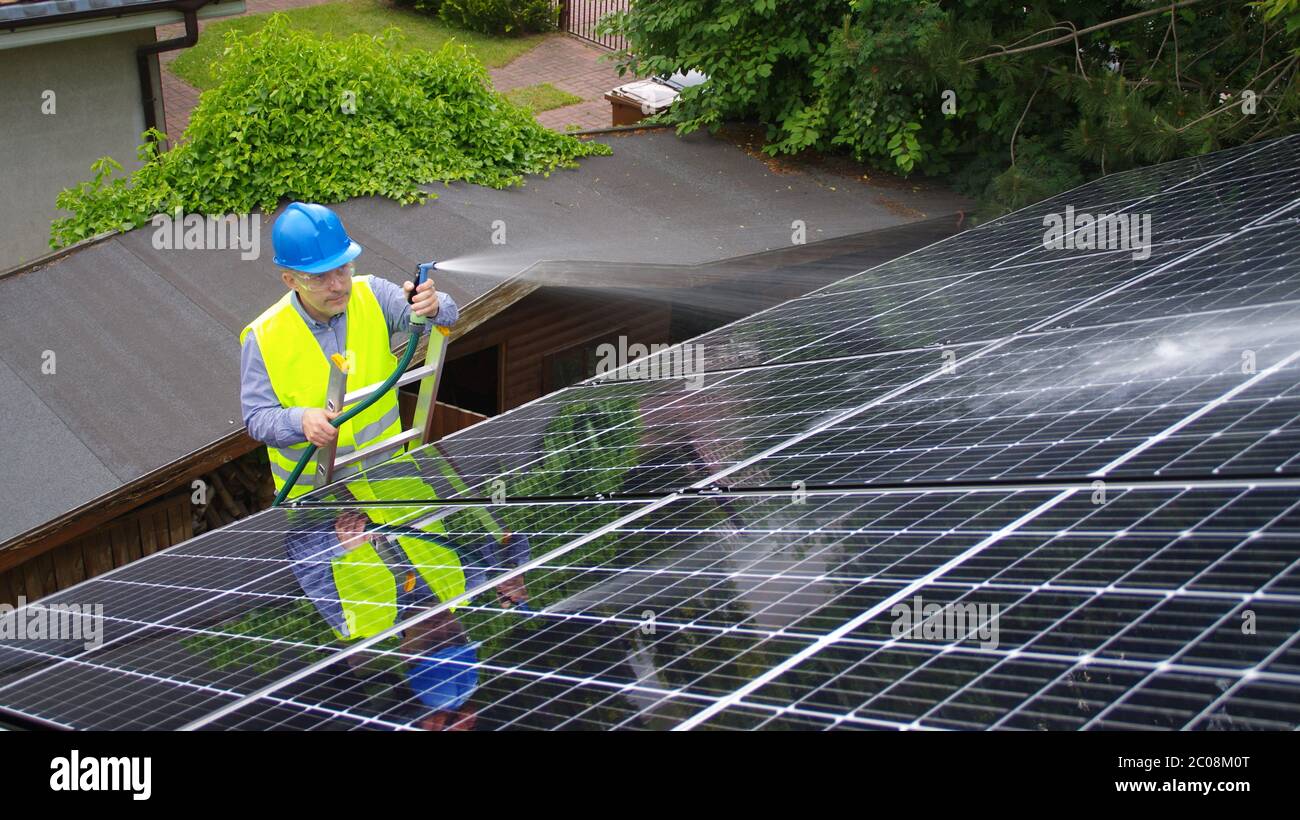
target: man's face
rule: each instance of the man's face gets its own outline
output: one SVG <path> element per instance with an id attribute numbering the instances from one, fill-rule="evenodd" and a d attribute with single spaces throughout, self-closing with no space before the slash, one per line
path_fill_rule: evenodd
<path id="1" fill-rule="evenodd" d="M 349 263 L 323 274 L 312 275 L 290 271 L 283 272 L 282 277 L 286 284 L 297 292 L 304 305 L 318 313 L 331 316 L 344 312 L 350 298 L 351 280 L 354 270 L 353 263 Z"/>

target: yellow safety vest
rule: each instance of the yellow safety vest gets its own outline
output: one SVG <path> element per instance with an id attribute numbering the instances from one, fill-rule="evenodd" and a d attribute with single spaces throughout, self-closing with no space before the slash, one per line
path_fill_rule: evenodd
<path id="1" fill-rule="evenodd" d="M 325 407 L 330 367 L 321 347 L 294 306 L 292 290 L 241 331 L 240 345 L 251 331 L 255 335 L 275 393 L 284 407 Z M 333 576 L 347 627 L 347 634 L 334 630 L 338 638 L 359 639 L 379 633 L 395 623 L 397 586 L 404 579 L 396 579 L 372 545 L 366 544 L 332 560 Z M 352 278 L 352 291 L 347 308 L 347 336 L 344 356 L 349 359 L 348 392 L 385 380 L 398 365 L 392 352 L 386 319 L 366 276 Z M 464 593 L 465 577 L 456 551 L 416 537 L 398 536 L 398 542 L 438 599 L 445 601 Z M 342 455 L 400 433 L 401 425 L 395 389 L 339 427 L 337 454 Z M 283 448 L 267 447 L 275 488 L 278 493 L 308 444 L 304 443 Z M 355 500 L 401 500 L 385 497 L 384 485 L 391 482 L 356 479 L 345 483 Z M 363 507 L 368 517 L 377 524 L 402 520 L 424 505 L 409 507 Z M 417 493 L 410 477 L 390 485 L 404 497 L 434 500 L 437 493 L 423 481 Z M 342 477 L 393 458 L 410 459 L 401 449 L 378 454 L 357 466 L 351 465 L 335 474 Z M 289 494 L 290 499 L 311 491 L 316 465 L 312 459 Z M 440 522 L 434 522 L 429 531 L 435 538 L 446 532 Z"/>
<path id="2" fill-rule="evenodd" d="M 408 580 L 396 576 L 369 543 L 332 559 L 332 573 L 348 632 L 333 631 L 339 639 L 350 640 L 370 637 L 392 626 L 398 614 L 396 602 L 398 585 Z M 465 576 L 459 556 L 453 549 L 413 536 L 397 536 L 397 542 L 441 603 L 465 593 Z M 365 511 L 374 521 L 386 516 L 386 510 L 369 508 Z M 434 538 L 443 533 L 440 524 L 436 522 L 429 530 Z M 425 606 L 434 606 L 436 602 L 429 601 Z"/>

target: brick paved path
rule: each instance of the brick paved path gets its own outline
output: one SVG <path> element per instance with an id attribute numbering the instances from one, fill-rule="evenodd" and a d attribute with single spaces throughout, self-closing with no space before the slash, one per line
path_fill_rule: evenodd
<path id="1" fill-rule="evenodd" d="M 489 70 L 496 88 L 501 91 L 546 82 L 583 98 L 583 102 L 538 114 L 537 120 L 544 125 L 559 131 L 573 125 L 582 129 L 608 126 L 611 121 L 609 103 L 603 99 L 604 92 L 632 78 L 619 78 L 613 63 L 599 58 L 607 51 L 565 34 L 554 34 L 506 66 Z M 166 67 L 181 51 L 160 53 L 167 134 L 176 139 L 188 124 L 190 113 L 198 101 L 199 91 L 170 72 Z M 262 13 L 318 4 L 334 0 L 244 0 L 248 13 Z M 183 35 L 182 23 L 156 28 L 159 41 Z M 206 21 L 200 21 L 200 31 L 207 25 Z"/>
<path id="2" fill-rule="evenodd" d="M 496 88 L 500 91 L 545 82 L 582 98 L 584 102 L 539 113 L 536 118 L 542 125 L 557 130 L 565 130 L 566 126 L 575 125 L 580 129 L 606 127 L 611 124 L 610 104 L 602 98 L 605 92 L 632 79 L 620 78 L 613 62 L 601 58 L 610 52 L 565 34 L 556 34 L 549 37 L 538 47 L 522 55 L 507 65 L 490 71 Z"/>

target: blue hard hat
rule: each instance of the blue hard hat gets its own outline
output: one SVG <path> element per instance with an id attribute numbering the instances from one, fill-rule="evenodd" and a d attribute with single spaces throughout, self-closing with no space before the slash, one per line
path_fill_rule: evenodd
<path id="1" fill-rule="evenodd" d="M 351 240 L 337 215 L 323 204 L 291 202 L 274 223 L 272 237 L 276 264 L 309 274 L 320 274 L 339 267 L 356 258 L 362 251 L 361 246 Z"/>
<path id="2" fill-rule="evenodd" d="M 447 647 L 409 662 L 406 673 L 407 681 L 422 703 L 434 710 L 450 710 L 458 708 L 466 702 L 478 685 L 477 654 L 479 643 L 475 642 L 460 646 Z"/>

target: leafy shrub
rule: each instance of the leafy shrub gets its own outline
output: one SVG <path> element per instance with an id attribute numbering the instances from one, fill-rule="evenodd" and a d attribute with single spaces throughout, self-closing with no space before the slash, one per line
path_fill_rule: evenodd
<path id="1" fill-rule="evenodd" d="M 465 29 L 491 34 L 518 34 L 553 30 L 557 26 L 558 8 L 552 6 L 550 0 L 419 0 L 419 2 L 440 5 L 439 16 L 447 23 Z"/>
<path id="2" fill-rule="evenodd" d="M 969 186 L 997 198 L 1002 207 L 1082 178 L 1294 132 L 1300 124 L 1300 62 L 1292 58 L 1300 28 L 1300 0 L 1237 1 L 1174 8 L 1140 0 L 1034 0 L 1023 3 L 984 3 L 971 0 L 637 0 L 626 10 L 605 19 L 601 29 L 625 34 L 629 42 L 618 63 L 642 76 L 695 68 L 710 76 L 707 83 L 687 89 L 662 118 L 683 132 L 736 120 L 757 120 L 766 126 L 768 153 L 796 153 L 806 149 L 847 152 L 860 161 L 895 171 L 939 174 L 966 169 Z M 1258 112 L 1243 110 L 1241 94 L 1248 89 L 1258 94 Z"/>
<path id="3" fill-rule="evenodd" d="M 52 224 L 51 246 L 59 247 L 101 232 L 139 226 L 155 215 L 180 207 L 187 213 L 246 213 L 258 208 L 270 212 L 283 197 L 328 203 L 359 196 L 381 195 L 405 204 L 427 199 L 419 184 L 457 180 L 499 188 L 521 183 L 524 174 L 547 173 L 559 166 L 571 167 L 578 157 L 610 153 L 607 146 L 555 133 L 537 124 L 530 114 L 492 91 L 486 69 L 461 46 L 449 44 L 436 53 L 417 50 L 396 54 L 392 48 L 401 32 L 392 28 L 376 38 L 357 34 L 345 40 L 320 39 L 290 28 L 283 15 L 274 15 L 264 27 L 248 36 L 228 32 L 225 56 L 217 65 L 218 86 L 202 94 L 181 142 L 164 154 L 148 141 L 137 152 L 144 165 L 128 179 L 108 177 L 121 166 L 107 156 L 94 164 L 95 178 L 60 193 L 56 204 L 74 214 Z"/>

